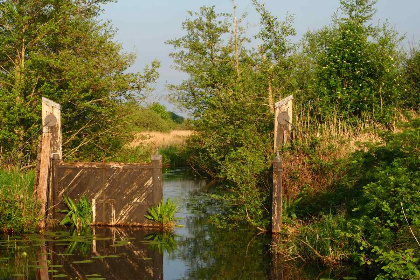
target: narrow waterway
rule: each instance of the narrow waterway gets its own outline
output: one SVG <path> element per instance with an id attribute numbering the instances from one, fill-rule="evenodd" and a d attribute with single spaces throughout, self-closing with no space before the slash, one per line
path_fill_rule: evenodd
<path id="1" fill-rule="evenodd" d="M 42 235 L 37 234 L 23 235 L 6 235 L 0 238 L 0 279 L 34 279 L 38 280 L 55 279 L 211 279 L 357 279 L 348 277 L 349 273 L 347 269 L 335 271 L 322 270 L 318 267 L 291 262 L 281 264 L 279 256 L 272 255 L 270 246 L 271 236 L 246 228 L 231 230 L 215 228 L 209 221 L 210 214 L 217 210 L 212 205 L 206 193 L 212 186 L 204 179 L 196 178 L 182 168 L 178 170 L 165 170 L 163 176 L 163 192 L 164 200 L 169 198 L 177 203 L 180 208 L 177 214 L 181 227 L 176 227 L 172 233 L 164 233 L 149 229 L 121 228 L 93 228 L 82 236 L 63 231 L 48 232 Z"/>

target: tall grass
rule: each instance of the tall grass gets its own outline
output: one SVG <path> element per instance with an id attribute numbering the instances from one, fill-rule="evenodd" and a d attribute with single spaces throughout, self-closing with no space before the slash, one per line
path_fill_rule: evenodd
<path id="1" fill-rule="evenodd" d="M 33 196 L 35 171 L 23 172 L 15 170 L 8 171 L 4 170 L 0 170 L 0 230 L 4 232 L 34 232 L 37 228 L 37 223 L 39 212 L 39 206 L 34 197 Z"/>

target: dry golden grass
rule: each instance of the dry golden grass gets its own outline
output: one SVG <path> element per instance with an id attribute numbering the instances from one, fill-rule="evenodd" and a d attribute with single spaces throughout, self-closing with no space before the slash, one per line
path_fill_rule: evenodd
<path id="1" fill-rule="evenodd" d="M 144 132 L 138 133 L 135 137 L 134 141 L 130 143 L 130 147 L 145 146 L 161 147 L 176 146 L 183 145 L 189 137 L 193 134 L 193 130 L 174 130 L 168 133 L 152 131 L 148 132 Z"/>

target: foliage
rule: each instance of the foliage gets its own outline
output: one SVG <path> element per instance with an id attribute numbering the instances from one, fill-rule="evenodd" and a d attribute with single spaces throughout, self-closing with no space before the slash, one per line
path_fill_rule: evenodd
<path id="1" fill-rule="evenodd" d="M 420 93 L 420 50 L 417 46 L 417 48 L 412 48 L 409 55 L 406 60 L 404 64 L 404 70 L 406 78 L 407 88 L 403 94 L 403 98 L 406 107 L 411 108 L 415 110 L 420 107 L 420 97 L 419 99 Z"/>
<path id="2" fill-rule="evenodd" d="M 308 148 L 308 143 L 320 129 L 331 128 L 335 133 L 345 131 L 358 131 L 370 124 L 392 127 L 398 111 L 413 108 L 402 98 L 406 88 L 403 67 L 403 54 L 399 49 L 401 38 L 387 24 L 372 26 L 371 21 L 375 11 L 375 1 L 342 0 L 339 12 L 333 19 L 332 25 L 306 35 L 299 47 L 290 40 L 295 34 L 292 24 L 293 18 L 289 15 L 282 21 L 271 14 L 263 4 L 253 1 L 260 18 L 260 30 L 255 36 L 260 44 L 259 49 L 249 48 L 246 43 L 251 42 L 241 24 L 242 18 L 237 20 L 234 5 L 234 15 L 217 13 L 215 7 L 203 7 L 197 12 L 189 12 L 187 20 L 183 24 L 185 35 L 167 42 L 176 49 L 171 55 L 175 63 L 175 68 L 189 75 L 180 85 L 170 85 L 173 99 L 193 115 L 193 128 L 200 133 L 191 138 L 189 163 L 202 173 L 227 181 L 226 198 L 232 207 L 234 220 L 241 220 L 262 228 L 267 227 L 269 214 L 270 178 L 265 174 L 270 168 L 272 157 L 274 102 L 291 94 L 294 94 L 295 132 L 304 137 L 302 145 L 285 148 L 302 150 Z M 312 166 L 321 168 L 310 172 L 326 184 L 340 177 L 342 173 L 335 173 L 334 160 L 322 165 L 322 158 L 307 156 L 302 161 L 313 161 Z M 324 170 L 333 176 L 327 181 Z"/>
<path id="3" fill-rule="evenodd" d="M 248 51 L 244 44 L 250 40 L 246 36 L 239 20 L 235 26 L 229 27 L 230 14 L 217 14 L 214 7 L 202 7 L 198 13 L 189 12 L 189 18 L 182 24 L 187 34 L 180 38 L 168 41 L 177 50 L 171 54 L 178 70 L 188 73 L 189 77 L 180 84 L 170 86 L 174 97 L 184 108 L 189 109 L 194 118 L 193 127 L 199 133 L 190 140 L 190 163 L 202 172 L 216 178 L 227 180 L 226 198 L 233 207 L 232 218 L 237 221 L 245 221 L 261 228 L 266 228 L 269 214 L 267 206 L 270 185 L 266 173 L 269 168 L 272 155 L 273 102 L 284 95 L 283 91 L 276 91 L 277 87 L 283 87 L 289 73 L 289 60 L 287 56 L 291 49 L 288 37 L 294 34 L 289 19 L 284 23 L 278 23 L 276 18 L 270 16 L 263 6 L 258 6 L 266 19 L 263 23 L 268 27 L 275 22 L 276 29 L 268 31 L 277 32 L 274 39 L 265 35 L 260 36 L 265 41 L 263 49 L 267 56 L 256 50 Z M 273 73 L 280 73 L 276 77 Z"/>
<path id="4" fill-rule="evenodd" d="M 298 99 L 300 109 L 309 110 L 316 123 L 330 121 L 338 122 L 342 121 L 350 124 L 354 127 L 358 127 L 365 123 L 374 123 L 391 124 L 395 115 L 395 109 L 403 108 L 403 100 L 400 96 L 403 90 L 403 79 L 401 71 L 402 55 L 398 48 L 401 39 L 396 32 L 385 23 L 381 26 L 373 27 L 370 22 L 375 12 L 374 5 L 376 1 L 370 0 L 342 0 L 340 10 L 341 14 L 334 19 L 332 27 L 325 27 L 319 31 L 307 33 L 304 43 L 304 50 L 309 56 L 312 61 L 313 77 Z M 306 112 L 301 112 L 304 117 Z"/>
<path id="5" fill-rule="evenodd" d="M 61 220 L 60 225 L 69 225 L 73 228 L 76 229 L 77 235 L 81 235 L 82 231 L 83 231 L 89 227 L 93 219 L 92 214 L 92 207 L 91 203 L 85 195 L 82 196 L 77 203 L 70 198 L 64 195 L 63 200 L 69 210 L 60 210 L 60 212 L 66 214 L 64 218 Z"/>
<path id="6" fill-rule="evenodd" d="M 39 206 L 32 194 L 33 193 L 34 179 L 34 172 L 20 172 L 16 170 L 8 171 L 4 170 L 0 170 L 0 230 L 4 232 L 14 232 L 18 233 L 27 232 L 33 232 L 37 230 L 37 222 L 39 219 Z"/>
<path id="7" fill-rule="evenodd" d="M 105 153 L 110 153 L 121 147 L 128 135 L 125 129 L 125 116 L 118 115 L 118 106 L 126 100 L 142 100 L 149 89 L 148 85 L 156 80 L 159 63 L 154 61 L 151 66 L 146 67 L 143 73 L 129 73 L 125 71 L 134 61 L 134 55 L 122 52 L 122 46 L 112 41 L 115 33 L 108 22 L 98 21 L 102 6 L 110 0 L 88 1 L 62 1 L 40 0 L 17 1 L 7 0 L 0 3 L 0 34 L 0 113 L 0 146 L 4 154 L 19 150 L 34 159 L 37 140 L 41 126 L 41 96 L 46 97 L 62 105 L 63 148 L 65 156 L 69 158 L 98 159 Z"/>
<path id="8" fill-rule="evenodd" d="M 366 144 L 365 148 L 352 154 L 348 161 L 341 161 L 346 166 L 347 172 L 343 177 L 323 191 L 316 194 L 307 193 L 303 195 L 297 205 L 299 218 L 307 221 L 291 239 L 295 253 L 309 259 L 319 259 L 327 264 L 350 261 L 371 267 L 372 271 L 377 271 L 378 279 L 407 279 L 418 275 L 418 260 L 415 256 L 420 252 L 417 242 L 413 235 L 418 235 L 420 227 L 419 221 L 420 213 L 420 153 L 419 149 L 420 137 L 420 119 L 414 119 L 407 123 L 402 125 L 402 131 L 395 133 L 386 132 L 382 133 L 383 142 Z M 300 248 L 301 243 L 306 246 Z M 308 203 L 311 199 L 313 205 Z"/>
<path id="9" fill-rule="evenodd" d="M 153 131 L 168 132 L 176 128 L 183 123 L 184 119 L 176 114 L 172 112 L 167 111 L 165 107 L 158 103 L 153 103 L 152 105 L 145 107 L 140 106 L 137 102 L 131 101 L 133 102 L 127 102 L 120 107 L 121 112 L 120 115 L 129 116 L 130 117 L 127 123 L 128 131 L 136 132 L 141 131 Z"/>
<path id="10" fill-rule="evenodd" d="M 113 156 L 106 159 L 107 161 L 112 162 L 134 163 L 150 163 L 151 161 L 151 157 L 154 152 L 152 146 L 138 146 L 136 147 L 124 147 L 118 152 Z"/>
<path id="11" fill-rule="evenodd" d="M 375 246 L 374 251 L 378 253 L 379 255 L 377 262 L 381 263 L 383 272 L 378 275 L 374 280 L 397 279 L 418 279 L 420 276 L 420 271 L 417 265 L 419 259 L 414 257 L 414 253 L 412 249 L 408 249 L 404 251 L 399 251 L 395 252 L 392 250 L 388 252 L 384 252 L 379 248 Z"/>
<path id="12" fill-rule="evenodd" d="M 157 223 L 163 230 L 168 231 L 172 230 L 172 229 L 176 224 L 176 220 L 178 220 L 179 219 L 175 217 L 175 215 L 178 210 L 178 208 L 176 204 L 172 201 L 168 199 L 167 199 L 165 203 L 163 201 L 161 202 L 156 206 L 154 206 L 148 209 L 149 214 L 145 215 L 146 218 Z"/>
<path id="13" fill-rule="evenodd" d="M 186 147 L 180 146 L 168 146 L 170 147 L 160 148 L 159 150 L 159 154 L 161 154 L 163 158 L 163 163 L 165 164 L 169 164 L 171 168 L 178 167 L 183 167 L 187 166 L 187 162 L 189 155 L 189 154 Z"/>

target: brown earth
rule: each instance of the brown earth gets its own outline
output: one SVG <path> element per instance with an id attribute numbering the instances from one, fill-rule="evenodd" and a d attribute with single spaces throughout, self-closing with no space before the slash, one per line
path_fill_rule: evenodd
<path id="1" fill-rule="evenodd" d="M 136 134 L 135 138 L 133 142 L 131 142 L 130 147 L 145 146 L 164 147 L 171 146 L 175 146 L 184 144 L 187 139 L 193 134 L 193 130 L 173 130 L 172 132 L 166 133 L 153 131 L 149 132 L 141 132 Z"/>

